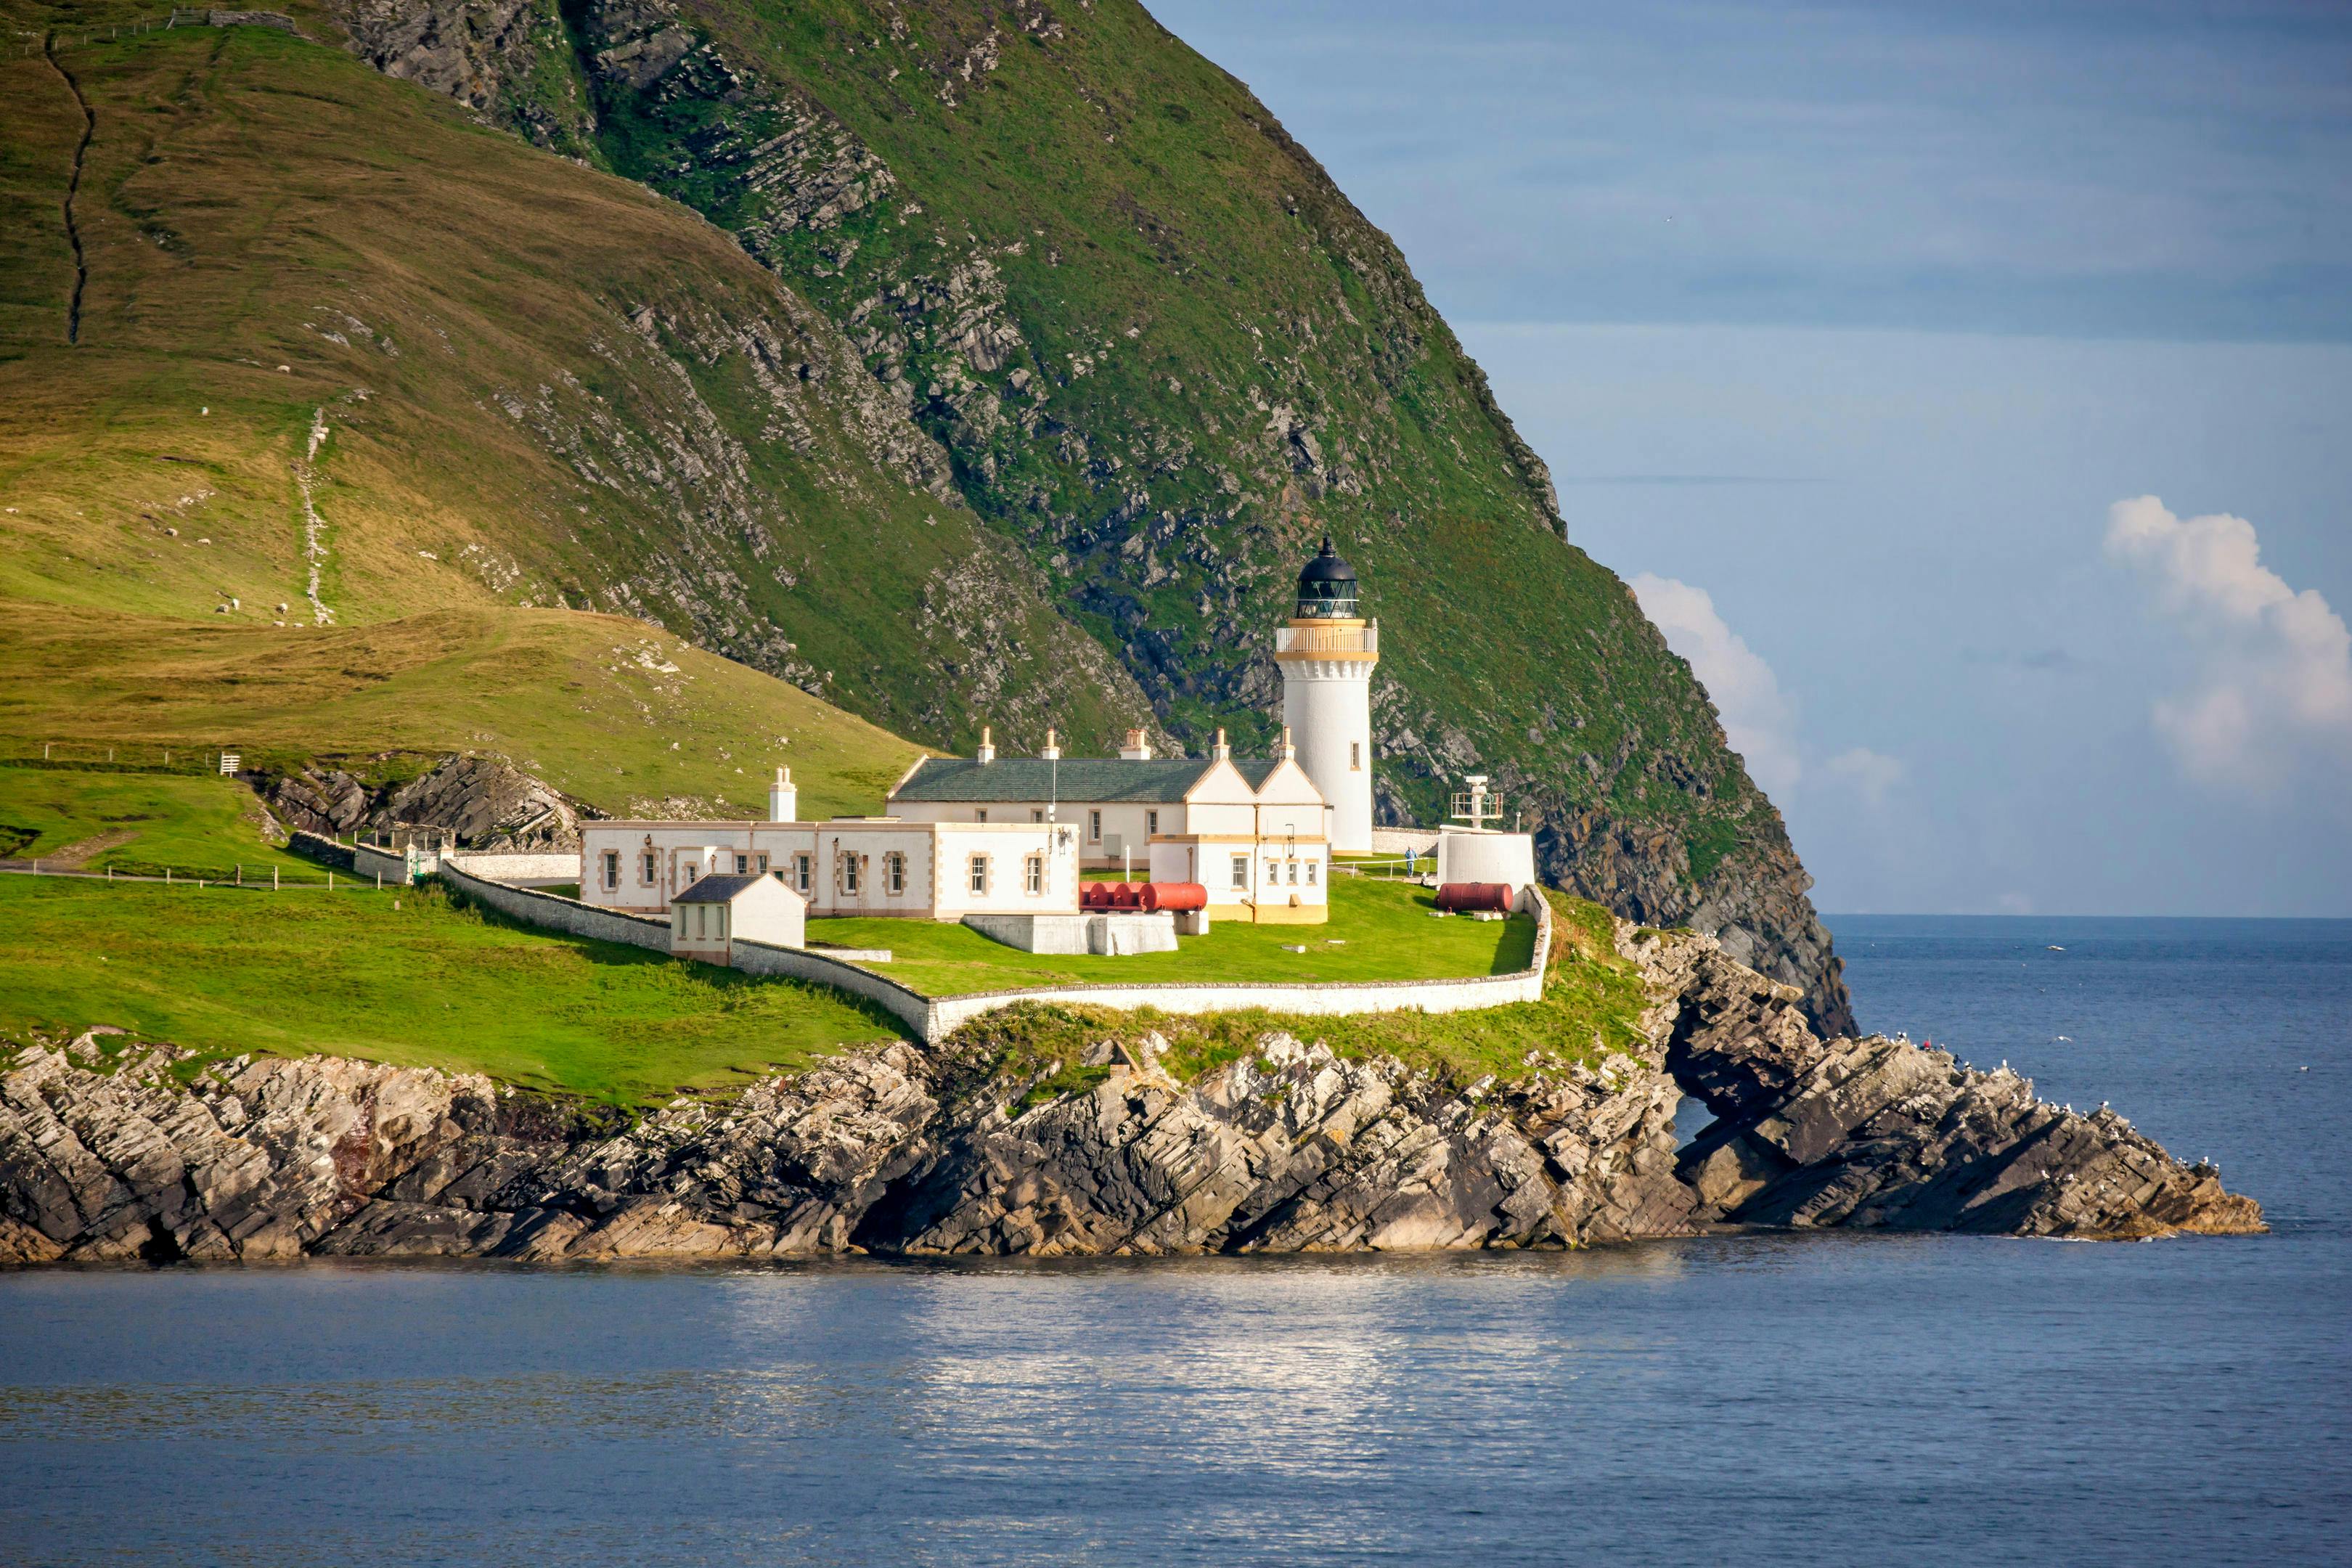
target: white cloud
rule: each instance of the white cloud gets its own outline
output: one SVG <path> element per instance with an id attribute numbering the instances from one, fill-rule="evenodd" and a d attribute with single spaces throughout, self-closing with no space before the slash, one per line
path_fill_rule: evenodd
<path id="1" fill-rule="evenodd" d="M 1752 779 L 1769 794 L 1778 795 L 1792 788 L 1804 772 L 1794 730 L 1794 710 L 1768 664 L 1726 625 L 1706 591 L 1675 580 L 1643 573 L 1630 582 L 1644 613 L 1656 625 L 1674 651 L 1688 661 L 1719 711 L 1730 745 L 1744 758 Z"/>
<path id="2" fill-rule="evenodd" d="M 2154 583 L 2159 605 L 2177 621 L 2203 667 L 2193 689 L 2154 703 L 2153 722 L 2189 775 L 2201 783 L 2262 793 L 2275 789 L 2305 760 L 2315 755 L 2352 759 L 2352 634 L 2317 590 L 2295 591 L 2260 561 L 2256 531 L 2248 521 L 2223 513 L 2181 520 L 2151 495 L 2113 504 L 2105 542 L 2109 557 L 2139 569 Z"/>
<path id="3" fill-rule="evenodd" d="M 1830 758 L 1824 765 L 1828 773 L 1850 783 L 1871 807 L 1884 805 L 1888 794 L 1906 774 L 1906 765 L 1901 759 L 1856 746 Z"/>

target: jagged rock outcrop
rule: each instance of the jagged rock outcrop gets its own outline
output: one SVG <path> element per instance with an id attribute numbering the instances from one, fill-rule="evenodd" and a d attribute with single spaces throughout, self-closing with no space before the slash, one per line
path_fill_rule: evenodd
<path id="1" fill-rule="evenodd" d="M 2036 1100 L 2030 1082 L 2005 1068 L 1989 1073 L 1961 1065 L 1945 1051 L 1881 1037 L 1822 1040 L 1806 1025 L 1799 992 L 1736 963 L 1709 938 L 1645 933 L 1620 942 L 1664 1001 L 1657 1026 L 1668 1070 L 1718 1119 L 1679 1156 L 1678 1168 L 1708 1219 L 1775 1226 L 1872 1227 L 2126 1240 L 2177 1231 L 2240 1233 L 2264 1228 L 2253 1200 L 2224 1191 L 2210 1165 L 2184 1166 L 2106 1105 L 2086 1114 Z"/>
<path id="2" fill-rule="evenodd" d="M 684 1099 L 636 1121 L 467 1077 L 331 1058 L 234 1058 L 193 1073 L 173 1049 L 92 1036 L 23 1051 L 0 1077 L 0 1262 L 436 1255 L 539 1258 L 784 1256 L 856 1249 L 883 1254 L 1141 1254 L 1563 1246 L 1685 1234 L 1717 1224 L 1950 1230 L 2091 1238 L 2262 1230 L 2259 1206 L 2221 1188 L 2210 1166 L 2184 1166 L 2107 1109 L 2087 1116 L 2039 1102 L 2014 1074 L 1975 1072 L 1906 1040 L 1822 1040 L 1807 1026 L 1795 991 L 1734 963 L 1712 939 L 1621 928 L 1618 940 L 1652 987 L 1644 1048 L 1585 1067 L 1532 1041 L 1520 1076 L 1466 1083 L 1269 1032 L 1248 1055 L 1179 1082 L 1158 1036 L 1105 1023 L 1079 1063 L 1024 1059 L 982 1021 L 940 1047 L 868 1047 L 715 1103 Z M 1683 1091 L 1700 1096 L 1719 1120 L 1677 1156 L 1673 1119 Z"/>
<path id="3" fill-rule="evenodd" d="M 275 816 L 292 826 L 331 837 L 354 832 L 392 835 L 416 827 L 436 830 L 458 847 L 482 851 L 556 851 L 578 848 L 580 819 L 598 813 L 494 756 L 452 755 L 410 779 L 372 784 L 362 774 L 323 761 L 295 773 L 277 775 L 263 785 L 263 799 Z"/>

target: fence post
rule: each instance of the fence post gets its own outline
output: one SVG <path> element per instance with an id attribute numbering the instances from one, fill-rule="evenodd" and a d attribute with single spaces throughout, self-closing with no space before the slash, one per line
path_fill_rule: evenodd
<path id="1" fill-rule="evenodd" d="M 164 880 L 168 886 L 172 880 L 172 868 L 166 865 Z"/>
<path id="2" fill-rule="evenodd" d="M 333 890 L 334 883 L 334 873 L 331 868 L 328 872 L 328 890 Z"/>
<path id="3" fill-rule="evenodd" d="M 279 883 L 279 868 L 274 864 L 272 868 L 272 888 L 273 891 L 278 890 Z"/>
<path id="4" fill-rule="evenodd" d="M 242 886 L 242 869 L 241 863 L 237 863 L 235 868 L 235 881 L 236 886 Z"/>

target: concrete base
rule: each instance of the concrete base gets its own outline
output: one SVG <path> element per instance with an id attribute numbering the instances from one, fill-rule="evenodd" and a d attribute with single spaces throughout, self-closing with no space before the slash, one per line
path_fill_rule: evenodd
<path id="1" fill-rule="evenodd" d="M 1022 951 L 1054 955 L 1103 954 L 1115 955 L 1150 952 L 1171 952 L 1177 949 L 1175 917 L 1166 912 L 1119 911 L 1111 913 L 1045 914 L 967 914 L 961 923 L 989 938 Z"/>

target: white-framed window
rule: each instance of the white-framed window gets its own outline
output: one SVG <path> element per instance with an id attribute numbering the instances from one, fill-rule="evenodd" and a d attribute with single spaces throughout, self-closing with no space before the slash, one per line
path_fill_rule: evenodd
<path id="1" fill-rule="evenodd" d="M 759 872 L 763 875 L 768 873 L 770 869 L 770 856 L 765 853 L 761 853 L 757 856 L 757 864 Z"/>
<path id="2" fill-rule="evenodd" d="M 1155 809 L 1147 811 L 1147 835 L 1157 835 L 1160 830 L 1160 813 Z"/>
<path id="3" fill-rule="evenodd" d="M 1041 854 L 1032 854 L 1024 859 L 1024 891 L 1031 896 L 1041 896 L 1045 890 L 1045 858 Z"/>
<path id="4" fill-rule="evenodd" d="M 618 851 L 604 851 L 601 857 L 603 884 L 606 890 L 616 890 L 618 886 L 620 856 Z"/>
<path id="5" fill-rule="evenodd" d="M 1287 883 L 1294 886 L 1297 885 L 1299 879 L 1299 863 L 1295 859 L 1286 862 L 1286 876 Z"/>
<path id="6" fill-rule="evenodd" d="M 973 895 L 985 895 L 989 889 L 989 857 L 982 855 L 972 855 L 969 860 L 969 889 Z"/>
<path id="7" fill-rule="evenodd" d="M 1349 748 L 1349 764 L 1351 771 L 1360 771 L 1362 765 L 1361 752 L 1361 742 L 1351 741 Z"/>
<path id="8" fill-rule="evenodd" d="M 1041 808 L 1033 808 L 1031 814 L 1032 824 L 1042 824 L 1045 819 L 1045 811 Z"/>
<path id="9" fill-rule="evenodd" d="M 1090 842 L 1100 842 L 1102 838 L 1102 814 L 1099 809 L 1088 811 L 1088 838 Z"/>
<path id="10" fill-rule="evenodd" d="M 696 934 L 699 937 L 707 937 L 709 933 L 709 906 L 703 904 L 693 905 L 696 920 Z"/>
<path id="11" fill-rule="evenodd" d="M 813 856 L 806 854 L 798 854 L 793 857 L 793 876 L 795 889 L 805 897 L 811 892 L 813 882 Z"/>
<path id="12" fill-rule="evenodd" d="M 1306 885 L 1312 887 L 1317 885 L 1319 861 L 1310 859 L 1306 864 Z"/>
<path id="13" fill-rule="evenodd" d="M 1268 858 L 1265 862 L 1265 883 L 1270 886 L 1280 885 L 1280 872 L 1279 862 L 1273 858 Z"/>
<path id="14" fill-rule="evenodd" d="M 739 854 L 734 857 L 735 864 L 735 873 L 739 875 L 749 873 L 750 868 L 750 859 L 747 854 Z"/>
<path id="15" fill-rule="evenodd" d="M 985 825 L 989 819 L 987 808 L 978 808 L 975 812 L 974 822 Z"/>
<path id="16" fill-rule="evenodd" d="M 690 863 L 682 866 L 681 886 L 691 886 L 698 875 L 698 868 Z"/>
<path id="17" fill-rule="evenodd" d="M 854 852 L 845 852 L 842 858 L 842 879 L 844 892 L 855 896 L 859 890 L 860 857 Z"/>
<path id="18" fill-rule="evenodd" d="M 891 896 L 903 895 L 906 886 L 906 858 L 903 853 L 892 852 L 885 856 L 885 891 Z"/>
<path id="19" fill-rule="evenodd" d="M 1242 890 L 1246 889 L 1249 884 L 1249 858 L 1244 854 L 1232 857 L 1231 867 L 1231 885 L 1234 889 Z"/>
<path id="20" fill-rule="evenodd" d="M 653 885 L 656 879 L 657 872 L 657 854 L 651 850 L 647 850 L 641 856 L 641 884 L 647 886 Z"/>

